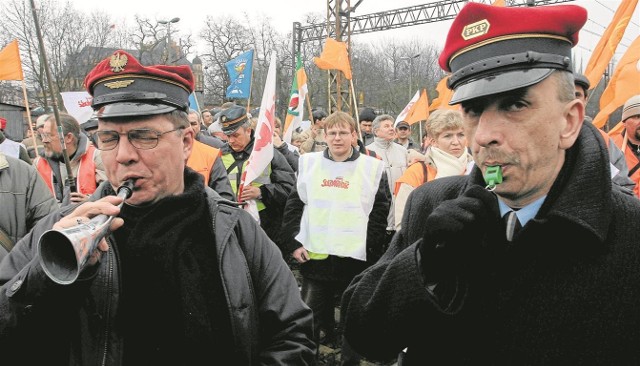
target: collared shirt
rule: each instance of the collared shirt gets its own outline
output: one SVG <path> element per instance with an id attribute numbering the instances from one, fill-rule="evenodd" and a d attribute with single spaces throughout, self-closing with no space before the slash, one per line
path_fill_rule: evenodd
<path id="1" fill-rule="evenodd" d="M 517 210 L 512 209 L 507 205 L 499 198 L 498 203 L 501 217 L 503 217 L 510 211 L 515 211 L 519 221 L 523 228 L 528 221 L 534 218 L 542 205 L 546 197 L 546 195 L 533 202 Z"/>

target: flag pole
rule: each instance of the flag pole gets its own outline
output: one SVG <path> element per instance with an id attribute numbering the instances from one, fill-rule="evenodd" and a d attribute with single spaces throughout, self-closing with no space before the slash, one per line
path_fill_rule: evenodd
<path id="1" fill-rule="evenodd" d="M 418 121 L 419 125 L 419 134 L 420 144 L 422 144 L 423 132 L 422 125 L 421 121 Z M 428 102 L 426 108 L 427 116 L 429 115 L 429 106 Z M 423 90 L 423 91 L 427 96 L 428 98 L 428 95 L 425 87 Z M 426 100 L 428 101 L 428 99 Z"/>
<path id="2" fill-rule="evenodd" d="M 65 184 L 68 184 L 71 192 L 77 192 L 77 188 L 74 177 L 64 139 L 64 135 L 58 108 L 57 98 L 56 98 L 53 87 L 51 74 L 47 59 L 42 35 L 37 14 L 34 0 L 30 0 L 33 18 L 40 49 L 42 60 L 44 67 L 49 89 L 51 94 L 52 105 L 56 122 L 58 134 L 62 149 L 63 158 L 67 173 L 67 178 Z"/>
<path id="3" fill-rule="evenodd" d="M 24 77 L 23 76 L 22 83 L 23 95 L 25 102 L 25 106 L 26 108 L 29 127 L 29 129 L 31 132 L 33 145 L 35 150 L 35 154 L 37 157 L 38 153 L 37 140 L 33 129 L 31 115 L 26 88 L 26 85 L 24 81 Z"/>
<path id="4" fill-rule="evenodd" d="M 253 53 L 252 51 L 252 63 L 250 80 L 250 84 L 249 93 L 247 101 L 247 108 L 246 110 L 248 114 L 250 110 L 251 94 L 253 78 L 253 74 L 255 59 L 255 48 Z"/>
<path id="5" fill-rule="evenodd" d="M 362 135 L 359 122 L 359 115 L 357 103 L 357 99 L 355 95 L 355 93 L 354 84 L 352 79 L 349 79 L 350 89 L 351 87 L 351 92 L 354 104 L 354 109 L 356 120 L 356 124 L 358 135 L 360 140 L 364 143 L 362 136 Z"/>
<path id="6" fill-rule="evenodd" d="M 310 103 L 310 99 L 308 91 L 305 96 L 307 106 L 309 115 L 309 121 L 310 119 L 313 125 L 314 120 L 313 122 L 312 107 Z"/>

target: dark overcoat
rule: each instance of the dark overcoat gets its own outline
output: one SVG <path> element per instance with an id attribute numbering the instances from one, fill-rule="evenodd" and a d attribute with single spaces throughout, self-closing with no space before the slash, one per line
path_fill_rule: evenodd
<path id="1" fill-rule="evenodd" d="M 389 249 L 381 259 L 354 279 L 344 295 L 341 309 L 347 338 L 356 351 L 371 359 L 391 360 L 407 347 L 404 365 L 584 365 L 623 365 L 640 364 L 640 235 L 640 201 L 611 184 L 608 155 L 600 135 L 591 124 L 585 124 L 574 146 L 568 150 L 563 167 L 535 218 L 529 221 L 510 245 L 502 237 L 497 209 L 486 226 L 485 233 L 466 244 L 464 254 L 445 264 L 452 269 L 449 276 L 437 285 L 447 301 L 437 300 L 433 293 L 427 290 L 417 249 L 425 230 L 425 219 L 441 201 L 456 198 L 474 184 L 484 184 L 480 170 L 476 167 L 470 175 L 442 178 L 418 187 L 409 198 L 402 223 L 402 230 L 396 234 Z"/>

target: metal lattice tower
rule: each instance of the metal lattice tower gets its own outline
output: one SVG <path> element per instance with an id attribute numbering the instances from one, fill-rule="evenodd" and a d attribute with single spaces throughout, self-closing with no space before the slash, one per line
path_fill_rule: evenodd
<path id="1" fill-rule="evenodd" d="M 345 43 L 350 52 L 350 45 L 351 35 L 375 32 L 454 19 L 465 4 L 469 2 L 468 0 L 450 0 L 438 1 L 427 4 L 413 6 L 352 17 L 351 14 L 363 0 L 358 0 L 354 7 L 350 6 L 351 0 L 327 0 L 327 22 L 303 26 L 298 22 L 293 22 L 293 69 L 295 70 L 296 54 L 301 51 L 302 43 L 317 40 L 323 40 L 329 37 Z M 329 112 L 334 109 L 347 111 L 353 115 L 353 100 L 347 81 L 339 71 L 328 71 Z M 569 2 L 575 0 L 506 0 L 506 5 L 512 7 L 549 5 Z M 478 3 L 491 4 L 496 0 L 473 0 Z"/>

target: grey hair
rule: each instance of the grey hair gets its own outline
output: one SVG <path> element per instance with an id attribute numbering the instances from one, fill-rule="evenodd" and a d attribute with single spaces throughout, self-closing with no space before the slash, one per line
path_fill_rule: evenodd
<path id="1" fill-rule="evenodd" d="M 563 70 L 557 70 L 552 74 L 555 75 L 558 88 L 558 99 L 563 102 L 569 102 L 575 99 L 575 84 L 574 77 L 573 73 Z"/>
<path id="2" fill-rule="evenodd" d="M 74 117 L 69 114 L 60 111 L 59 115 L 61 122 L 63 132 L 65 135 L 70 133 L 74 136 L 77 146 L 77 142 L 80 137 L 80 125 L 78 121 Z M 55 123 L 56 119 L 54 114 L 50 114 L 46 119 L 47 120 Z"/>
<path id="3" fill-rule="evenodd" d="M 395 118 L 388 114 L 383 114 L 376 117 L 375 117 L 372 123 L 372 130 L 375 135 L 375 132 L 380 126 L 382 122 L 389 120 L 393 122 L 395 122 Z"/>
<path id="4" fill-rule="evenodd" d="M 190 108 L 188 111 L 188 115 L 192 115 L 193 114 L 197 116 L 197 121 L 200 123 L 202 123 L 202 118 L 201 113 L 195 110 Z"/>

